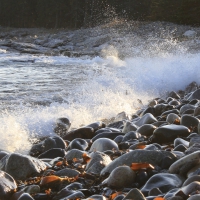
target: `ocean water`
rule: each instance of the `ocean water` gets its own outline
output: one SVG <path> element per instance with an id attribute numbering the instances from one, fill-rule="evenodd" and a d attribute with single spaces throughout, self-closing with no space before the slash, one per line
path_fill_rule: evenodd
<path id="1" fill-rule="evenodd" d="M 12 152 L 28 153 L 35 136 L 43 136 L 54 135 L 53 128 L 55 124 L 55 120 L 60 117 L 68 117 L 72 122 L 72 127 L 76 128 L 102 119 L 114 117 L 120 112 L 124 111 L 131 114 L 143 106 L 137 102 L 139 98 L 145 106 L 153 97 L 164 96 L 168 91 L 183 89 L 192 81 L 200 82 L 200 51 L 189 51 L 186 44 L 173 41 L 169 39 L 162 42 L 153 40 L 147 44 L 145 41 L 141 46 L 125 41 L 120 48 L 113 46 L 108 46 L 103 50 L 102 57 L 86 57 L 72 58 L 64 56 L 51 56 L 10 53 L 4 50 L 0 50 L 0 149 Z"/>

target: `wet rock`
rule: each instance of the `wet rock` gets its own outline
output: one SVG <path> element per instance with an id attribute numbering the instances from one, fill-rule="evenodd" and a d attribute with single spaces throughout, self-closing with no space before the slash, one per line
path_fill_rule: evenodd
<path id="1" fill-rule="evenodd" d="M 200 142 L 200 136 L 198 135 L 197 137 L 196 135 L 193 137 L 191 137 L 189 145 L 190 147 L 195 144 L 199 144 Z"/>
<path id="2" fill-rule="evenodd" d="M 148 107 L 152 107 L 158 104 L 158 102 L 154 99 L 155 100 L 151 100 L 148 104 Z"/>
<path id="3" fill-rule="evenodd" d="M 105 128 L 106 126 L 104 122 L 100 121 L 93 123 L 86 126 L 87 127 L 93 128 L 94 132 L 102 128 Z M 86 138 L 89 139 L 91 138 Z"/>
<path id="4" fill-rule="evenodd" d="M 189 128 L 193 128 L 197 127 L 199 123 L 199 119 L 195 117 L 188 115 L 182 115 L 180 122 L 180 124 L 185 126 Z"/>
<path id="5" fill-rule="evenodd" d="M 138 133 L 133 131 L 129 131 L 131 132 L 126 133 L 123 138 L 122 142 L 124 142 L 130 140 L 137 139 L 141 137 L 142 136 Z"/>
<path id="6" fill-rule="evenodd" d="M 163 193 L 161 191 L 159 188 L 153 188 L 148 192 L 148 196 L 157 196 Z"/>
<path id="7" fill-rule="evenodd" d="M 29 195 L 31 194 L 25 193 L 21 195 L 18 199 L 19 200 L 35 200 Z"/>
<path id="8" fill-rule="evenodd" d="M 104 167 L 108 165 L 108 164 L 112 162 L 112 161 L 109 156 L 101 152 L 93 152 L 88 155 L 92 158 L 91 159 L 87 164 L 85 169 L 87 173 L 89 173 L 100 174 L 100 173 Z"/>
<path id="9" fill-rule="evenodd" d="M 129 120 L 129 116 L 125 113 L 127 112 L 120 112 L 122 113 L 118 113 L 114 120 L 114 122 L 116 122 L 124 120 Z"/>
<path id="10" fill-rule="evenodd" d="M 186 104 L 182 106 L 180 110 L 180 114 L 182 115 L 185 111 L 189 110 L 193 110 L 194 111 L 196 107 L 196 106 L 190 104 Z"/>
<path id="11" fill-rule="evenodd" d="M 152 135 L 154 130 L 156 129 L 156 126 L 155 126 L 151 124 L 145 124 L 141 126 L 137 129 L 137 133 L 141 133 L 140 134 L 148 137 Z"/>
<path id="12" fill-rule="evenodd" d="M 197 91 L 198 85 L 196 82 L 192 82 L 186 87 L 185 91 L 186 93 L 190 93 L 195 91 L 196 89 Z"/>
<path id="13" fill-rule="evenodd" d="M 200 144 L 198 143 L 194 143 L 193 145 L 188 148 L 185 152 L 186 155 L 190 154 L 197 151 L 200 151 Z"/>
<path id="14" fill-rule="evenodd" d="M 177 114 L 173 113 L 169 113 L 171 114 L 167 115 L 166 121 L 170 124 L 173 124 L 180 123 L 180 118 Z"/>
<path id="15" fill-rule="evenodd" d="M 110 173 L 117 167 L 123 165 L 131 166 L 132 163 L 149 163 L 153 165 L 153 166 L 157 165 L 160 166 L 164 157 L 168 156 L 172 158 L 175 162 L 176 157 L 173 153 L 165 151 L 161 151 L 143 150 L 134 150 L 132 151 L 127 153 L 119 157 L 114 160 L 107 166 L 101 171 L 101 175 L 103 175 L 107 173 L 107 172 Z"/>
<path id="16" fill-rule="evenodd" d="M 171 113 L 177 114 L 178 115 L 179 114 L 179 110 L 177 109 L 171 109 L 173 110 L 168 110 L 162 113 L 161 116 L 162 117 L 169 115 Z"/>
<path id="17" fill-rule="evenodd" d="M 64 136 L 63 137 L 64 140 L 67 140 L 72 141 L 72 140 L 77 138 L 88 139 L 92 139 L 92 138 L 94 135 L 94 129 L 91 127 L 83 127 L 69 132 Z"/>
<path id="18" fill-rule="evenodd" d="M 0 160 L 5 156 L 9 155 L 9 153 L 5 151 L 1 150 L 0 151 Z"/>
<path id="19" fill-rule="evenodd" d="M 116 144 L 113 140 L 106 138 L 100 138 L 96 140 L 95 140 L 90 149 L 90 151 L 98 151 L 102 152 L 108 150 L 113 150 L 111 149 L 119 150 L 118 147 L 117 142 Z"/>
<path id="20" fill-rule="evenodd" d="M 174 106 L 166 104 L 156 104 L 158 105 L 154 106 L 155 110 L 155 115 L 153 116 L 159 116 L 164 112 L 170 110 L 171 110 L 175 107 Z"/>
<path id="21" fill-rule="evenodd" d="M 71 121 L 67 118 L 58 118 L 56 121 L 56 125 L 54 129 L 54 132 L 58 134 L 58 135 L 62 137 L 63 136 L 67 133 L 70 128 L 71 124 Z"/>
<path id="22" fill-rule="evenodd" d="M 184 187 L 184 186 L 188 185 L 193 182 L 196 181 L 200 182 L 200 175 L 195 175 L 193 176 L 192 176 L 186 179 L 182 186 Z"/>
<path id="23" fill-rule="evenodd" d="M 123 188 L 127 186 L 130 186 L 134 181 L 136 175 L 135 173 L 130 167 L 126 166 L 120 166 L 116 168 L 111 172 L 111 173 L 108 178 L 104 180 L 102 184 L 106 184 L 111 188 L 118 189 Z"/>
<path id="24" fill-rule="evenodd" d="M 189 142 L 181 138 L 176 138 L 174 141 L 174 145 L 175 147 L 181 144 L 185 146 L 185 147 L 189 147 Z"/>
<path id="25" fill-rule="evenodd" d="M 49 150 L 47 150 L 47 151 L 43 153 L 38 156 L 39 159 L 46 158 L 53 158 L 51 159 L 58 157 L 64 157 L 66 153 L 64 149 L 57 148 L 53 148 Z"/>
<path id="26" fill-rule="evenodd" d="M 127 195 L 123 198 L 123 200 L 127 199 L 138 200 L 146 200 L 145 196 L 144 196 L 140 190 L 136 188 L 133 188 L 133 189 L 129 191 Z"/>
<path id="27" fill-rule="evenodd" d="M 200 114 L 200 107 L 196 107 L 194 111 L 194 116 L 199 116 Z"/>
<path id="28" fill-rule="evenodd" d="M 12 176 L 15 180 L 24 180 L 29 177 L 32 176 L 38 175 L 43 171 L 46 169 L 46 165 L 41 160 L 31 157 L 32 156 L 22 155 L 17 153 L 13 153 L 3 158 L 0 162 L 0 169 L 6 172 Z"/>
<path id="29" fill-rule="evenodd" d="M 5 172 L 4 171 L 0 171 L 0 199 L 3 200 L 8 200 L 11 196 L 14 191 L 17 187 L 17 185 L 15 181 L 12 176 L 11 176 Z"/>
<path id="30" fill-rule="evenodd" d="M 117 144 L 121 143 L 123 139 L 123 135 L 118 135 L 120 136 L 117 136 L 114 140 Z"/>
<path id="31" fill-rule="evenodd" d="M 33 145 L 30 151 L 30 155 L 35 157 L 48 150 L 54 148 L 59 148 L 64 149 L 66 148 L 66 144 L 64 140 L 60 137 L 59 136 L 55 136 L 53 137 L 49 137 L 47 138 L 43 141 L 35 145 Z"/>
<path id="32" fill-rule="evenodd" d="M 107 198 L 102 195 L 93 195 L 89 197 L 88 196 L 87 200 L 107 200 L 105 199 Z"/>
<path id="33" fill-rule="evenodd" d="M 78 149 L 83 151 L 87 149 L 88 145 L 87 141 L 83 139 L 79 138 L 75 138 L 77 139 L 72 140 L 69 145 L 68 144 L 67 150 L 74 149 Z"/>
<path id="34" fill-rule="evenodd" d="M 85 196 L 82 192 L 73 190 L 70 190 L 66 188 L 64 188 L 56 194 L 53 198 L 53 200 L 72 199 L 80 199 L 85 197 Z"/>
<path id="35" fill-rule="evenodd" d="M 124 127 L 122 131 L 122 133 L 127 133 L 131 131 L 136 131 L 137 130 L 137 126 L 131 122 L 130 121 L 126 121 Z"/>
<path id="36" fill-rule="evenodd" d="M 145 124 L 151 124 L 157 121 L 157 120 L 152 114 L 148 113 L 145 114 L 145 115 L 140 118 L 142 119 L 140 119 L 135 123 L 137 126 L 141 126 Z"/>
<path id="37" fill-rule="evenodd" d="M 175 99 L 180 99 L 180 95 L 175 92 L 176 91 L 171 91 L 168 95 L 168 97 L 171 97 Z"/>
<path id="38" fill-rule="evenodd" d="M 157 127 L 160 127 L 166 125 L 167 125 L 169 124 L 165 121 L 158 121 L 152 124 L 153 125 Z"/>
<path id="39" fill-rule="evenodd" d="M 93 142 L 97 140 L 97 139 L 104 138 L 112 139 L 112 140 L 116 138 L 117 136 L 124 135 L 124 133 L 118 132 L 102 132 L 104 133 L 100 133 L 92 138 L 91 141 L 93 141 Z"/>
<path id="40" fill-rule="evenodd" d="M 153 137 L 151 139 L 152 142 L 155 142 L 161 144 L 171 142 L 173 142 L 175 138 L 180 137 L 187 137 L 189 135 L 190 131 L 187 127 L 181 125 L 177 125 L 171 124 L 172 125 L 161 126 L 163 127 L 158 127 L 153 133 Z"/>
<path id="41" fill-rule="evenodd" d="M 176 146 L 173 151 L 178 151 L 183 152 L 187 151 L 187 148 L 182 144 L 180 144 Z"/>
<path id="42" fill-rule="evenodd" d="M 98 130 L 94 133 L 94 136 L 98 135 L 98 134 L 106 132 L 110 132 L 111 134 L 112 130 L 108 128 L 102 128 Z"/>
<path id="43" fill-rule="evenodd" d="M 200 162 L 200 151 L 196 151 L 198 152 L 195 152 L 191 154 L 187 155 L 182 158 L 181 158 L 172 164 L 169 169 L 169 172 L 172 173 L 180 174 L 185 175 L 189 170 Z"/>
<path id="44" fill-rule="evenodd" d="M 180 190 L 187 196 L 193 193 L 196 193 L 196 191 L 200 190 L 200 182 L 196 181 L 193 182 L 181 188 Z"/>
<path id="45" fill-rule="evenodd" d="M 80 173 L 79 171 L 73 169 L 67 168 L 63 168 L 65 169 L 62 169 L 58 171 L 57 170 L 54 174 L 57 176 L 66 176 L 70 178 L 78 176 Z"/>
<path id="46" fill-rule="evenodd" d="M 122 121 L 117 121 L 119 122 L 115 122 L 108 124 L 107 128 L 108 127 L 117 128 L 119 129 L 122 129 L 124 125 L 124 122 Z"/>
<path id="47" fill-rule="evenodd" d="M 77 182 L 74 182 L 70 184 L 65 187 L 66 189 L 71 190 L 76 190 L 83 189 L 83 185 L 81 183 Z"/>
<path id="48" fill-rule="evenodd" d="M 196 99 L 200 100 L 200 89 L 198 89 L 194 91 L 188 98 L 189 101 L 190 99 L 190 101 L 194 99 Z"/>
<path id="49" fill-rule="evenodd" d="M 68 151 L 65 156 L 65 159 L 68 160 L 73 160 L 74 158 L 81 159 L 82 158 L 84 153 L 85 153 L 87 152 L 83 151 L 77 149 L 73 149 L 69 151 Z"/>
<path id="50" fill-rule="evenodd" d="M 190 177 L 196 175 L 200 175 L 200 164 L 196 164 L 198 165 L 194 165 L 187 173 L 187 177 Z"/>
<path id="51" fill-rule="evenodd" d="M 142 112 L 140 115 L 142 118 L 145 114 L 149 113 L 153 115 L 155 115 L 155 108 L 153 107 L 148 107 L 143 111 Z M 157 104 L 156 103 L 156 105 L 157 105 Z"/>
<path id="52" fill-rule="evenodd" d="M 192 195 L 187 199 L 190 200 L 199 200 L 200 198 L 200 194 L 194 194 L 196 195 Z"/>
<path id="53" fill-rule="evenodd" d="M 146 196 L 147 196 L 149 191 L 154 188 L 159 188 L 159 191 L 160 189 L 162 193 L 165 193 L 171 190 L 172 189 L 181 187 L 184 181 L 184 178 L 180 176 L 175 174 L 164 173 L 160 173 L 152 176 L 141 189 L 141 192 Z"/>
<path id="54" fill-rule="evenodd" d="M 171 101 L 167 104 L 174 106 L 180 105 L 180 102 L 176 100 L 173 100 Z"/>

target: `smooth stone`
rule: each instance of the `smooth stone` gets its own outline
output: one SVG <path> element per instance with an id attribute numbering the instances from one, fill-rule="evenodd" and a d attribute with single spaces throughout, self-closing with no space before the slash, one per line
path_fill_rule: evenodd
<path id="1" fill-rule="evenodd" d="M 65 187 L 66 189 L 71 190 L 76 190 L 83 189 L 83 185 L 81 183 L 77 182 L 74 182 L 70 184 Z"/>
<path id="2" fill-rule="evenodd" d="M 161 118 L 162 116 L 166 116 L 172 113 L 179 115 L 177 114 L 179 114 L 179 110 L 177 109 L 174 109 L 166 111 L 161 114 Z"/>
<path id="3" fill-rule="evenodd" d="M 146 113 L 145 115 L 140 118 L 136 123 L 135 121 L 135 125 L 139 126 L 139 127 L 145 124 L 151 124 L 157 121 L 157 119 L 150 113 Z"/>
<path id="4" fill-rule="evenodd" d="M 193 145 L 188 148 L 185 152 L 186 155 L 190 154 L 197 151 L 200 151 L 200 144 L 198 143 L 194 143 Z"/>
<path id="5" fill-rule="evenodd" d="M 180 189 L 184 194 L 188 196 L 189 195 L 192 193 L 196 192 L 196 191 L 200 190 L 200 182 L 196 181 L 193 182 L 185 186 Z"/>
<path id="6" fill-rule="evenodd" d="M 9 155 L 9 153 L 5 151 L 1 150 L 0 151 L 0 160 L 5 156 Z"/>
<path id="7" fill-rule="evenodd" d="M 168 125 L 167 121 L 158 121 L 154 123 L 151 125 L 158 127 L 165 126 L 163 125 Z"/>
<path id="8" fill-rule="evenodd" d="M 57 170 L 54 174 L 57 176 L 66 176 L 70 178 L 75 177 L 76 177 L 81 173 L 78 171 L 73 169 L 67 168 L 63 168 L 65 169 L 62 169 L 58 171 Z"/>
<path id="9" fill-rule="evenodd" d="M 64 149 L 66 148 L 66 144 L 64 140 L 60 137 L 59 136 L 55 136 L 53 137 L 49 137 L 47 138 L 43 141 L 37 144 L 33 145 L 30 151 L 30 155 L 35 157 L 48 150 L 54 148 L 59 148 Z"/>
<path id="10" fill-rule="evenodd" d="M 122 142 L 129 141 L 127 140 L 137 139 L 141 137 L 140 133 L 134 132 L 135 131 L 131 131 L 127 133 L 126 133 L 123 138 Z"/>
<path id="11" fill-rule="evenodd" d="M 174 124 L 174 122 L 180 122 L 180 118 L 177 114 L 173 113 L 171 113 L 167 116 L 166 121 L 167 122 L 170 124 Z"/>
<path id="12" fill-rule="evenodd" d="M 189 147 L 189 142 L 181 138 L 176 138 L 174 141 L 174 147 L 175 147 L 181 144 L 185 146 L 185 147 Z"/>
<path id="13" fill-rule="evenodd" d="M 193 128 L 198 126 L 199 122 L 200 122 L 198 118 L 188 115 L 182 115 L 180 122 L 180 124 L 185 126 L 189 128 Z"/>
<path id="14" fill-rule="evenodd" d="M 96 140 L 95 140 L 92 145 L 90 149 L 90 151 L 98 151 L 102 152 L 108 150 L 113 150 L 111 149 L 119 150 L 117 143 L 110 139 L 106 138 L 100 138 Z"/>
<path id="15" fill-rule="evenodd" d="M 114 169 L 109 176 L 109 177 L 102 182 L 103 185 L 106 184 L 109 186 L 107 187 L 118 189 L 123 188 L 130 185 L 134 182 L 136 174 L 129 166 L 119 166 Z"/>
<path id="16" fill-rule="evenodd" d="M 200 182 L 200 175 L 193 175 L 195 176 L 190 176 L 190 177 L 186 179 L 182 186 L 186 186 L 195 181 L 196 181 Z"/>
<path id="17" fill-rule="evenodd" d="M 0 199 L 3 200 L 8 200 L 11 196 L 13 191 L 17 189 L 17 185 L 15 181 L 12 176 L 11 176 L 7 173 L 3 171 L 0 170 Z"/>
<path id="18" fill-rule="evenodd" d="M 85 169 L 87 173 L 89 173 L 100 174 L 100 173 L 104 167 L 111 163 L 112 162 L 111 158 L 107 155 L 101 152 L 93 152 L 89 154 L 89 155 L 91 159 L 87 164 Z"/>
<path id="19" fill-rule="evenodd" d="M 195 92 L 193 91 L 197 90 L 198 86 L 198 84 L 194 81 L 192 82 L 185 88 L 185 92 L 188 93 Z"/>
<path id="20" fill-rule="evenodd" d="M 62 137 L 63 136 L 67 133 L 70 128 L 71 124 L 71 122 L 68 118 L 64 117 L 62 118 L 58 118 L 56 121 L 56 125 L 54 129 L 54 132 L 58 134 L 58 135 Z"/>
<path id="21" fill-rule="evenodd" d="M 180 110 L 180 111 L 181 116 L 185 111 L 190 110 L 195 110 L 196 106 L 190 104 L 186 104 L 182 106 Z"/>
<path id="22" fill-rule="evenodd" d="M 112 200 L 124 200 L 122 199 L 126 196 L 123 194 L 121 194 L 117 196 Z"/>
<path id="23" fill-rule="evenodd" d="M 190 177 L 195 175 L 199 175 L 200 173 L 200 164 L 196 164 L 198 165 L 193 165 L 195 166 L 191 168 L 187 173 L 187 177 Z"/>
<path id="24" fill-rule="evenodd" d="M 194 111 L 194 116 L 196 116 L 200 115 L 200 107 L 196 107 Z"/>
<path id="25" fill-rule="evenodd" d="M 127 133 L 131 131 L 136 131 L 138 127 L 136 125 L 129 121 L 126 121 L 124 125 L 124 128 L 122 129 L 122 133 Z"/>
<path id="26" fill-rule="evenodd" d="M 85 197 L 85 196 L 82 192 L 73 190 L 69 190 L 66 188 L 64 188 L 56 194 L 53 198 L 53 200 L 58 200 L 73 199 L 80 199 Z"/>
<path id="27" fill-rule="evenodd" d="M 125 113 L 127 112 L 120 112 L 122 113 L 118 113 L 114 120 L 114 122 L 116 122 L 124 120 L 129 120 L 129 116 Z"/>
<path id="28" fill-rule="evenodd" d="M 166 101 L 168 103 L 173 100 L 175 99 L 171 97 L 168 97 Z"/>
<path id="29" fill-rule="evenodd" d="M 68 160 L 73 160 L 75 158 L 79 159 L 83 158 L 83 154 L 87 152 L 76 149 L 73 149 L 69 151 L 68 150 L 65 156 L 65 159 Z"/>
<path id="30" fill-rule="evenodd" d="M 89 127 L 93 128 L 94 132 L 95 132 L 100 129 L 103 128 L 107 127 L 106 126 L 104 122 L 100 121 L 96 122 L 95 122 L 88 125 L 85 127 Z"/>
<path id="31" fill-rule="evenodd" d="M 197 105 L 199 104 L 199 100 L 195 99 L 191 100 L 188 104 Z"/>
<path id="32" fill-rule="evenodd" d="M 123 135 L 124 137 L 124 133 L 118 132 L 102 132 L 104 133 L 100 133 L 92 138 L 91 141 L 93 141 L 93 142 L 97 140 L 98 139 L 102 138 L 106 138 L 114 140 L 117 136 Z"/>
<path id="33" fill-rule="evenodd" d="M 176 174 L 162 173 L 158 173 L 160 174 L 156 174 L 149 178 L 149 179 L 146 183 L 141 189 L 141 192 L 145 195 L 143 196 L 147 196 L 149 191 L 154 188 L 159 188 L 163 194 L 169 191 L 174 188 L 178 188 L 181 187 L 184 181 L 184 178 Z"/>
<path id="34" fill-rule="evenodd" d="M 190 143 L 189 144 L 190 147 L 195 144 L 199 144 L 200 142 L 200 136 L 198 133 L 198 136 L 195 136 L 190 139 Z"/>
<path id="35" fill-rule="evenodd" d="M 18 199 L 19 200 L 35 200 L 29 195 L 31 194 L 25 193 L 21 195 Z"/>
<path id="36" fill-rule="evenodd" d="M 12 176 L 15 180 L 26 180 L 24 179 L 31 177 L 29 176 L 34 176 L 38 175 L 47 168 L 44 162 L 38 159 L 31 157 L 32 156 L 22 155 L 17 153 L 13 153 L 9 155 L 4 157 L 0 162 L 0 169 L 6 172 Z"/>
<path id="37" fill-rule="evenodd" d="M 160 150 L 156 145 L 152 144 L 148 145 L 145 145 L 147 146 L 143 149 L 146 150 Z"/>
<path id="38" fill-rule="evenodd" d="M 198 125 L 198 133 L 200 136 L 200 122 Z"/>
<path id="39" fill-rule="evenodd" d="M 153 188 L 148 192 L 148 196 L 157 196 L 163 193 L 162 192 L 159 188 Z"/>
<path id="40" fill-rule="evenodd" d="M 184 115 L 191 115 L 191 117 L 194 113 L 194 109 L 189 109 L 185 111 L 181 114 Z"/>
<path id="41" fill-rule="evenodd" d="M 83 127 L 75 130 L 73 130 L 69 132 L 64 136 L 63 137 L 64 140 L 67 140 L 72 141 L 72 140 L 77 138 L 88 139 L 92 139 L 92 138 L 94 135 L 94 129 L 91 127 Z"/>
<path id="42" fill-rule="evenodd" d="M 155 115 L 155 108 L 153 107 L 148 107 L 143 111 L 142 112 L 140 115 L 142 118 L 145 114 L 149 113 L 153 115 Z M 156 103 L 155 105 L 157 105 Z"/>
<path id="43" fill-rule="evenodd" d="M 200 151 L 196 151 L 198 152 L 195 152 L 191 154 L 185 156 L 176 161 L 170 166 L 169 171 L 171 173 L 179 174 L 184 175 L 193 167 L 199 163 L 200 161 Z"/>
<path id="44" fill-rule="evenodd" d="M 107 173 L 111 173 L 116 167 L 124 165 L 131 166 L 132 163 L 149 163 L 153 165 L 154 166 L 158 165 L 159 167 L 162 163 L 162 161 L 164 157 L 168 156 L 174 160 L 174 161 L 176 160 L 176 156 L 172 153 L 171 152 L 163 151 L 142 150 L 138 149 L 140 150 L 134 150 L 124 154 L 121 156 L 112 161 L 112 162 L 101 171 L 101 175 L 103 175 Z"/>
<path id="45" fill-rule="evenodd" d="M 133 188 L 133 189 L 129 191 L 127 195 L 123 198 L 123 200 L 127 199 L 138 200 L 146 200 L 145 196 L 144 196 L 140 190 L 136 188 Z"/>
<path id="46" fill-rule="evenodd" d="M 174 106 L 166 104 L 161 103 L 154 106 L 155 111 L 155 115 L 153 116 L 159 116 L 164 112 L 170 110 L 171 110 L 175 107 Z"/>
<path id="47" fill-rule="evenodd" d="M 177 159 L 179 159 L 185 156 L 185 153 L 184 153 L 180 151 L 173 151 L 175 150 L 171 151 L 172 153 L 176 155 Z"/>
<path id="48" fill-rule="evenodd" d="M 184 152 L 188 149 L 182 144 L 180 144 L 176 146 L 173 150 L 173 151 L 177 151 Z"/>
<path id="49" fill-rule="evenodd" d="M 98 130 L 94 133 L 94 136 L 98 135 L 98 134 L 106 132 L 110 132 L 111 133 L 113 131 L 108 128 L 102 128 Z"/>
<path id="50" fill-rule="evenodd" d="M 179 190 L 179 188 L 175 188 L 171 190 L 165 194 L 164 199 L 168 200 L 169 199 L 173 197 Z"/>
<path id="51" fill-rule="evenodd" d="M 186 127 L 182 125 L 178 125 L 170 124 L 172 125 L 161 126 L 163 127 L 158 127 L 153 133 L 152 142 L 155 142 L 160 144 L 165 143 L 172 142 L 178 137 L 186 137 L 190 134 L 190 130 Z"/>
<path id="52" fill-rule="evenodd" d="M 156 129 L 156 126 L 155 126 L 151 124 L 146 124 L 141 126 L 137 129 L 137 133 L 141 133 L 140 134 L 148 137 L 152 135 L 154 130 Z"/>
<path id="53" fill-rule="evenodd" d="M 172 100 L 167 104 L 174 106 L 180 105 L 180 102 L 177 100 Z"/>
<path id="54" fill-rule="evenodd" d="M 188 98 L 189 101 L 190 99 L 190 101 L 194 99 L 196 99 L 200 100 L 200 89 L 198 89 L 194 91 Z"/>
<path id="55" fill-rule="evenodd" d="M 79 138 L 75 138 L 77 139 L 72 140 L 69 144 L 67 148 L 67 150 L 74 149 L 78 149 L 83 151 L 87 149 L 88 145 L 87 141 L 83 139 Z"/>
<path id="56" fill-rule="evenodd" d="M 196 195 L 192 195 L 186 200 L 199 200 L 200 198 L 200 194 L 194 194 Z"/>
<path id="57" fill-rule="evenodd" d="M 148 103 L 148 107 L 152 107 L 158 104 L 158 102 L 154 99 L 152 100 Z"/>
<path id="58" fill-rule="evenodd" d="M 87 198 L 86 200 L 107 200 L 106 197 L 102 196 L 104 195 L 100 195 L 94 194 L 96 195 L 93 195 Z"/>
<path id="59" fill-rule="evenodd" d="M 168 97 L 171 97 L 175 99 L 180 99 L 181 98 L 179 94 L 178 95 L 175 91 L 171 91 L 168 95 Z"/>
<path id="60" fill-rule="evenodd" d="M 46 158 L 53 158 L 51 159 L 58 157 L 64 157 L 66 153 L 64 149 L 57 148 L 53 148 L 51 149 L 50 149 L 43 153 L 38 156 L 39 159 Z"/>
<path id="61" fill-rule="evenodd" d="M 124 125 L 124 122 L 122 121 L 117 121 L 119 122 L 114 122 L 107 125 L 108 128 L 113 128 L 122 129 Z"/>
<path id="62" fill-rule="evenodd" d="M 117 144 L 121 143 L 123 139 L 123 135 L 118 135 L 120 136 L 117 136 L 114 140 Z"/>

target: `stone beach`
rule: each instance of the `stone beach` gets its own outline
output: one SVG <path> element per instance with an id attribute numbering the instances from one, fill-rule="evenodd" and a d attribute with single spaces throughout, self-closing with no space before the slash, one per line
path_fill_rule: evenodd
<path id="1" fill-rule="evenodd" d="M 59 200 L 74 199 L 115 200 L 133 199 L 136 200 L 187 200 L 194 200 L 199 199 L 200 187 L 200 108 L 200 87 L 196 82 L 192 82 L 184 91 L 172 91 L 166 94 L 166 98 L 156 98 L 150 101 L 149 105 L 144 106 L 131 116 L 127 116 L 125 112 L 120 113 L 113 119 L 106 123 L 102 121 L 94 122 L 88 125 L 72 130 L 70 119 L 62 117 L 56 120 L 54 130 L 57 135 L 40 139 L 32 145 L 28 155 L 24 155 L 17 153 L 10 153 L 0 149 L 0 200 Z"/>

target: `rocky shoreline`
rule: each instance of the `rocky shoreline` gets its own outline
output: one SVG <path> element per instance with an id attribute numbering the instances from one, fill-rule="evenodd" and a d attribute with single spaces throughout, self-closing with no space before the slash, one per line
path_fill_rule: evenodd
<path id="1" fill-rule="evenodd" d="M 146 46 L 151 43 L 160 45 L 160 48 L 168 48 L 167 46 L 162 44 L 167 40 L 175 41 L 181 45 L 186 46 L 188 51 L 196 51 L 200 50 L 200 28 L 196 27 L 177 25 L 172 23 L 162 22 L 139 22 L 135 21 L 131 22 L 121 21 L 114 21 L 107 24 L 92 28 L 85 28 L 77 30 L 55 29 L 51 30 L 45 29 L 22 29 L 6 28 L 0 27 L 0 49 L 7 52 L 24 53 L 38 55 L 61 55 L 73 57 L 86 56 L 104 56 L 108 54 L 111 47 L 114 47 L 120 57 L 129 56 L 128 54 L 133 47 L 137 47 L 141 52 L 146 50 Z M 133 55 L 139 52 L 133 52 L 132 51 Z"/>
<path id="2" fill-rule="evenodd" d="M 156 98 L 150 101 L 146 107 L 139 110 L 130 117 L 123 112 L 117 115 L 112 123 L 106 124 L 102 121 L 96 122 L 74 130 L 70 130 L 71 123 L 69 118 L 61 118 L 57 119 L 54 130 L 57 136 L 40 139 L 37 143 L 33 144 L 28 155 L 22 155 L 18 153 L 10 153 L 3 150 L 0 151 L 0 200 L 62 200 L 69 199 L 122 200 L 126 199 L 143 200 L 195 200 L 200 198 L 200 147 L 199 143 L 200 139 L 200 87 L 196 82 L 192 82 L 184 91 L 171 91 L 166 99 L 160 98 Z"/>

